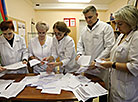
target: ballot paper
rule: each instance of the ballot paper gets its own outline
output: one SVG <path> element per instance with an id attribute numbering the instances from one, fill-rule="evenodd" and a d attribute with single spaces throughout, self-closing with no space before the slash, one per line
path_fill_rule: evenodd
<path id="1" fill-rule="evenodd" d="M 100 67 L 98 68 L 107 69 L 99 64 L 104 63 L 106 62 L 106 61 L 99 59 L 95 59 L 96 63 L 95 61 L 95 66 Z"/>
<path id="2" fill-rule="evenodd" d="M 109 93 L 108 92 L 108 91 L 102 87 L 99 83 L 95 83 L 91 82 L 86 85 L 78 87 L 77 88 L 73 90 L 74 95 L 76 96 L 79 101 L 83 101 L 84 102 L 90 98 L 95 97 L 101 96 Z"/>
<path id="3" fill-rule="evenodd" d="M 33 59 L 29 61 L 30 65 L 30 67 L 32 67 L 36 65 L 41 63 L 41 61 L 37 59 Z M 46 61 L 42 61 L 46 64 L 49 62 Z"/>
<path id="4" fill-rule="evenodd" d="M 85 56 L 83 55 L 82 57 L 81 55 L 77 61 L 78 64 L 82 66 L 89 66 L 90 64 L 91 56 Z"/>
<path id="5" fill-rule="evenodd" d="M 8 99 L 8 98 L 15 97 L 25 88 L 25 83 L 15 82 L 17 83 L 12 83 L 8 88 L 1 92 L 0 97 L 4 97 Z"/>
<path id="6" fill-rule="evenodd" d="M 41 61 L 36 59 L 33 59 L 29 61 L 30 67 L 32 67 L 33 66 L 41 63 Z"/>
<path id="7" fill-rule="evenodd" d="M 22 68 L 27 67 L 27 65 L 22 63 L 22 61 L 19 62 L 5 66 L 2 66 L 8 70 L 16 70 Z"/>
<path id="8" fill-rule="evenodd" d="M 13 80 L 8 80 L 0 79 L 0 93 L 3 91 L 7 88 L 9 88 L 7 87 L 15 81 Z"/>

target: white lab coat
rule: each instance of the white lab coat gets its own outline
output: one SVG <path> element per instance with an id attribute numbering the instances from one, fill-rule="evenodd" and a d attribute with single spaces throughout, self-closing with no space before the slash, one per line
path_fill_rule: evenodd
<path id="1" fill-rule="evenodd" d="M 109 57 L 109 53 L 113 45 L 114 45 L 115 39 L 114 33 L 112 27 L 108 24 L 99 20 L 93 27 L 91 31 L 88 27 L 87 25 L 84 29 L 82 29 L 81 35 L 80 33 L 80 38 L 77 45 L 77 54 L 87 55 L 91 56 L 91 61 L 95 60 L 93 59 L 98 59 L 102 58 Z M 85 73 L 93 74 L 99 77 L 104 81 L 107 81 L 108 70 L 96 69 L 94 70 L 89 70 Z M 107 84 L 106 87 L 108 84 L 108 82 L 104 82 Z"/>
<path id="2" fill-rule="evenodd" d="M 75 45 L 74 40 L 69 36 L 65 36 L 63 39 L 58 42 L 55 36 L 53 42 L 52 56 L 56 59 L 58 57 L 60 57 L 60 60 L 63 64 L 60 69 L 60 72 L 63 72 L 63 69 L 65 69 L 65 72 L 72 72 L 76 71 L 79 66 L 78 65 L 75 60 L 76 56 Z"/>
<path id="3" fill-rule="evenodd" d="M 24 38 L 16 34 L 14 34 L 13 48 L 12 46 L 11 48 L 11 46 L 8 42 L 4 37 L 3 35 L 1 36 L 0 37 L 0 48 L 1 64 L 3 66 L 8 65 L 18 62 L 22 61 L 24 59 L 28 59 L 28 55 L 26 46 L 25 41 L 26 40 L 22 39 Z M 15 71 L 8 71 L 5 73 L 27 73 L 27 68 L 23 68 Z"/>
<path id="4" fill-rule="evenodd" d="M 138 31 L 133 32 L 132 30 L 127 37 L 124 42 L 123 42 L 119 45 L 118 45 L 120 41 L 123 36 L 123 34 L 121 34 L 118 38 L 116 43 L 114 47 L 112 48 L 110 57 L 111 61 L 121 63 L 127 63 L 127 67 L 130 72 L 131 73 L 129 73 L 115 69 L 111 69 L 111 89 L 110 102 L 138 102 Z"/>
<path id="5" fill-rule="evenodd" d="M 32 38 L 29 44 L 28 48 L 29 54 L 29 58 L 31 56 L 35 56 L 36 57 L 40 60 L 41 60 L 45 57 L 48 57 L 52 55 L 52 48 L 53 38 L 47 35 L 46 36 L 46 40 L 44 44 L 44 45 L 41 46 L 39 41 L 38 37 Z M 47 65 L 45 64 L 43 65 L 37 65 L 33 67 L 33 72 L 36 73 L 45 72 L 47 67 Z"/>

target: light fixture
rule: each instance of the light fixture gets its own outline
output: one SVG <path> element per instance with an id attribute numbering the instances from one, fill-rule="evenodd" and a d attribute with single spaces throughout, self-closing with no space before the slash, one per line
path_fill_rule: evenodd
<path id="1" fill-rule="evenodd" d="M 92 0 L 58 0 L 58 2 L 77 2 L 77 3 L 81 2 L 86 3 L 88 3 Z"/>

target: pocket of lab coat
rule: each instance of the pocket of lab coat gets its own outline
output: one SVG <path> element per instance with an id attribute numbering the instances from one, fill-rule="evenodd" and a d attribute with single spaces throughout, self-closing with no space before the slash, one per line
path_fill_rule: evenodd
<path id="1" fill-rule="evenodd" d="M 119 81 L 118 84 L 117 89 L 118 93 L 121 97 L 122 98 L 126 100 L 129 100 L 133 98 L 136 92 L 135 85 L 133 81 L 125 82 Z"/>
<path id="2" fill-rule="evenodd" d="M 99 34 L 94 34 L 93 37 L 94 45 L 96 45 L 99 41 L 100 43 L 99 38 Z"/>

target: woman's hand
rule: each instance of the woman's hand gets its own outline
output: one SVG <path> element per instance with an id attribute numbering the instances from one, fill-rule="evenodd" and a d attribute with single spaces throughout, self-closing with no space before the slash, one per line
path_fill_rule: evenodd
<path id="1" fill-rule="evenodd" d="M 49 74 L 54 71 L 52 70 L 55 69 L 49 66 L 46 68 L 46 72 Z"/>
<path id="2" fill-rule="evenodd" d="M 77 55 L 75 59 L 77 61 L 81 55 Z"/>
<path id="3" fill-rule="evenodd" d="M 62 62 L 49 62 L 47 65 L 52 68 L 56 68 L 54 67 L 58 66 L 62 65 Z"/>
<path id="4" fill-rule="evenodd" d="M 53 56 L 51 56 L 43 58 L 43 61 L 47 61 L 51 62 L 55 59 L 54 58 Z"/>
<path id="5" fill-rule="evenodd" d="M 106 68 L 111 68 L 113 63 L 114 62 L 108 61 L 104 62 L 106 63 L 101 63 L 100 65 Z"/>
<path id="6" fill-rule="evenodd" d="M 7 70 L 1 66 L 0 67 L 0 72 L 5 71 L 3 70 Z"/>

